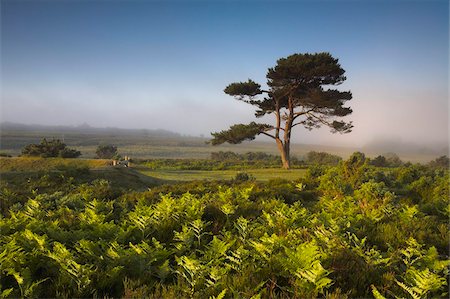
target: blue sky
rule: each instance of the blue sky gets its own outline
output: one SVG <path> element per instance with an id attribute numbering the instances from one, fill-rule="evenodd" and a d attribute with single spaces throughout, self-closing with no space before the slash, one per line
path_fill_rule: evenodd
<path id="1" fill-rule="evenodd" d="M 1 46 L 2 120 L 27 123 L 76 125 L 86 122 L 93 126 L 114 126 L 132 128 L 163 128 L 187 134 L 199 135 L 223 129 L 237 122 L 244 123 L 253 120 L 252 108 L 224 94 L 223 89 L 229 83 L 250 78 L 264 84 L 267 68 L 275 65 L 277 59 L 295 53 L 327 51 L 339 59 L 348 79 L 339 89 L 352 91 L 354 98 L 349 103 L 353 110 L 354 132 L 345 136 L 333 135 L 326 129 L 315 131 L 296 130 L 296 142 L 353 145 L 361 145 L 378 138 L 385 138 L 424 142 L 446 142 L 448 138 L 448 94 L 449 12 L 448 1 L 152 1 L 23 1 L 1 0 Z"/>

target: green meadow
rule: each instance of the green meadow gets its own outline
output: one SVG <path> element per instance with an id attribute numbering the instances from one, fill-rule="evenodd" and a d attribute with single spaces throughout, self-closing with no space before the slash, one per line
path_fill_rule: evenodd
<path id="1" fill-rule="evenodd" d="M 138 171 L 143 174 L 154 178 L 172 181 L 182 181 L 205 180 L 230 180 L 236 177 L 237 174 L 243 172 L 252 176 L 256 181 L 266 181 L 274 179 L 295 180 L 301 178 L 306 173 L 306 169 L 293 169 L 289 170 L 268 168 L 270 169 L 246 169 L 242 171 L 232 170 L 152 170 L 143 168 L 139 168 Z"/>

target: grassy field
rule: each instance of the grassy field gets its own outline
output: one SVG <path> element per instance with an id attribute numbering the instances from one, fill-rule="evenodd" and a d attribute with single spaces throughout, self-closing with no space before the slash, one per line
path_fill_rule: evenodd
<path id="1" fill-rule="evenodd" d="M 4 178 L 14 176 L 29 176 L 42 171 L 57 171 L 61 169 L 74 168 L 89 168 L 91 171 L 91 179 L 97 179 L 101 178 L 110 180 L 116 182 L 124 179 L 129 185 L 135 180 L 138 186 L 153 185 L 176 182 L 199 180 L 231 180 L 241 171 L 237 170 L 156 170 L 143 166 L 137 166 L 136 168 L 110 167 L 110 160 L 88 159 L 37 158 L 14 157 L 16 158 L 0 158 L 0 172 Z M 245 169 L 244 172 L 252 176 L 258 181 L 266 181 L 273 179 L 280 178 L 290 180 L 294 180 L 303 176 L 306 170 L 304 169 L 297 169 L 287 170 L 275 168 L 259 168 L 255 169 Z M 6 175 L 9 173 L 17 173 L 13 174 Z"/>
<path id="2" fill-rule="evenodd" d="M 169 181 L 181 181 L 204 180 L 229 180 L 234 178 L 240 171 L 234 170 L 167 170 L 152 170 L 144 168 L 138 168 L 137 170 L 144 175 L 158 179 Z M 294 180 L 304 176 L 306 169 L 294 169 L 290 170 L 278 169 L 246 169 L 244 172 L 254 177 L 258 181 L 266 181 L 279 178 L 289 180 Z"/>
<path id="3" fill-rule="evenodd" d="M 109 160 L 95 159 L 82 159 L 60 158 L 49 158 L 27 157 L 22 157 L 4 158 L 0 157 L 0 172 L 9 172 L 13 171 L 20 172 L 26 172 L 41 171 L 54 170 L 63 167 L 75 167 L 100 168 L 108 166 L 111 162 Z"/>

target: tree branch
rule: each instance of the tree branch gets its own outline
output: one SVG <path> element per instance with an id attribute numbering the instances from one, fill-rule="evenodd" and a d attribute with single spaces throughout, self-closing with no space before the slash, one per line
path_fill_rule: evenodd
<path id="1" fill-rule="evenodd" d="M 332 127 L 332 124 L 315 115 L 310 113 L 307 113 L 309 114 L 307 115 L 315 118 L 320 122 L 323 124 L 327 125 L 328 126 Z"/>
<path id="2" fill-rule="evenodd" d="M 225 131 L 210 133 L 213 137 L 210 142 L 213 145 L 218 145 L 227 142 L 231 144 L 238 144 L 246 140 L 251 140 L 255 139 L 255 136 L 262 133 L 269 135 L 271 135 L 265 132 L 265 131 L 273 129 L 273 126 L 265 124 L 258 124 L 254 122 L 247 125 L 243 124 L 237 124 L 232 126 L 227 130 L 223 130 Z"/>
<path id="3" fill-rule="evenodd" d="M 314 109 L 313 107 L 312 109 L 310 109 L 306 111 L 302 110 L 301 112 L 294 113 L 294 118 L 293 118 L 294 120 L 298 117 L 302 115 L 308 114 L 309 113 L 315 110 Z"/>
<path id="4" fill-rule="evenodd" d="M 268 133 L 264 132 L 261 132 L 259 133 L 265 135 L 274 139 L 276 139 L 276 137 Z"/>

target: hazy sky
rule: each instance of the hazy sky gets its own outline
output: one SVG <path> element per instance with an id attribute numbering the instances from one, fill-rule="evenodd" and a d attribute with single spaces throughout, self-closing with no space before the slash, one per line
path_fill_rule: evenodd
<path id="1" fill-rule="evenodd" d="M 448 141 L 449 1 L 190 1 L 39 1 L 1 0 L 1 120 L 25 123 L 77 125 L 85 122 L 93 126 L 114 126 L 126 128 L 162 128 L 186 134 L 209 136 L 209 132 L 225 129 L 235 123 L 246 123 L 254 119 L 252 107 L 224 94 L 223 90 L 229 83 L 250 78 L 263 84 L 268 67 L 274 66 L 277 59 L 295 53 L 327 51 L 339 59 L 348 79 L 339 89 L 352 91 L 353 99 L 348 103 L 354 111 L 350 118 L 356 127 L 347 135 L 331 134 L 328 129 L 309 131 L 299 128 L 294 132 L 294 142 L 327 144 L 362 145 L 375 139 L 386 139 L 422 143 Z"/>

